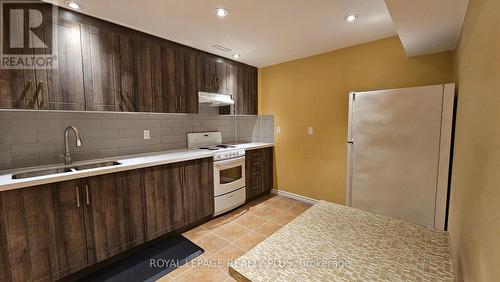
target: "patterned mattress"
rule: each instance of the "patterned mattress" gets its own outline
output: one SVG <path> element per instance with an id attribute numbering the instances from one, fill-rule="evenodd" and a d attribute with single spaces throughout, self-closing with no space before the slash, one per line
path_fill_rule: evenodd
<path id="1" fill-rule="evenodd" d="M 231 263 L 229 270 L 231 276 L 239 281 L 455 281 L 448 235 L 446 232 L 434 231 L 403 221 L 323 201 L 322 200 L 244 255 Z"/>

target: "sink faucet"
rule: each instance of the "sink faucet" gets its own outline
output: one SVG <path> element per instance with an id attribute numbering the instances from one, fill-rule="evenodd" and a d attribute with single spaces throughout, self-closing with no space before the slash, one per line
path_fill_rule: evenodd
<path id="1" fill-rule="evenodd" d="M 60 156 L 64 158 L 65 162 L 66 165 L 71 164 L 71 160 L 72 161 L 70 152 L 69 147 L 69 133 L 72 129 L 74 131 L 76 139 L 76 147 L 80 147 L 83 146 L 83 142 L 80 137 L 79 132 L 77 128 L 73 126 L 69 126 L 65 129 L 64 136 L 64 144 L 65 154 Z"/>

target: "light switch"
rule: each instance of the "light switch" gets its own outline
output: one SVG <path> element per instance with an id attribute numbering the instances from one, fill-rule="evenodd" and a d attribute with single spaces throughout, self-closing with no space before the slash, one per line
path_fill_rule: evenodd
<path id="1" fill-rule="evenodd" d="M 314 132 L 313 128 L 314 127 L 308 127 L 308 135 L 313 135 L 313 130 Z"/>
<path id="2" fill-rule="evenodd" d="M 281 127 L 277 127 L 276 129 L 276 133 L 279 134 L 281 134 Z"/>
<path id="3" fill-rule="evenodd" d="M 144 139 L 146 140 L 150 139 L 150 130 L 144 130 Z"/>

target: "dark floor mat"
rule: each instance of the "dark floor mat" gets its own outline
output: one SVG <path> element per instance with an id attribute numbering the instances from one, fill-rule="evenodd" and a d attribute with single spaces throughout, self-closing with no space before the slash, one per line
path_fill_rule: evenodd
<path id="1" fill-rule="evenodd" d="M 155 281 L 165 275 L 189 261 L 202 254 L 205 251 L 183 236 L 176 236 L 167 240 L 117 262 L 97 272 L 80 279 L 79 281 L 89 281 L 124 282 Z"/>

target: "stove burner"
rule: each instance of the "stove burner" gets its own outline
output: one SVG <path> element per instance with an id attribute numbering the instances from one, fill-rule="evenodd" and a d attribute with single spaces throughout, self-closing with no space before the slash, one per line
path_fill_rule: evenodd
<path id="1" fill-rule="evenodd" d="M 214 147 L 225 148 L 235 148 L 235 146 L 231 145 L 219 144 L 221 145 L 217 145 Z"/>
<path id="2" fill-rule="evenodd" d="M 221 148 L 209 147 L 201 147 L 197 149 L 210 150 L 218 150 Z"/>

